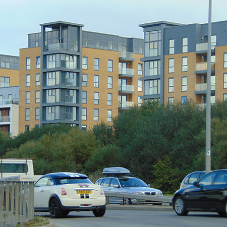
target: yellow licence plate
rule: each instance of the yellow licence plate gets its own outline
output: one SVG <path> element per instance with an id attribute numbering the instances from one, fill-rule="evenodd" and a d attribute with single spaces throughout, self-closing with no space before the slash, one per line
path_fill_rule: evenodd
<path id="1" fill-rule="evenodd" d="M 78 194 L 92 194 L 92 190 L 78 190 L 78 192 L 77 190 Z"/>

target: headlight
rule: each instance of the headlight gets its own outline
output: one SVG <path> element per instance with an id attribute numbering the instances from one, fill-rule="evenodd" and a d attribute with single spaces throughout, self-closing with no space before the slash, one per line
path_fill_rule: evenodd
<path id="1" fill-rule="evenodd" d="M 157 189 L 156 195 L 160 196 L 164 196 L 163 195 L 162 191 L 158 190 Z"/>

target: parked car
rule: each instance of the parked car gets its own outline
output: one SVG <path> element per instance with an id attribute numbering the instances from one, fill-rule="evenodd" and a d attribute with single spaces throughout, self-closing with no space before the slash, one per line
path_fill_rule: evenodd
<path id="1" fill-rule="evenodd" d="M 140 179 L 139 178 L 130 176 L 130 172 L 129 170 L 122 167 L 112 167 L 110 168 L 105 168 L 102 173 L 106 176 L 99 179 L 94 184 L 99 185 L 103 187 L 104 192 L 123 193 L 131 193 L 143 195 L 162 196 L 163 196 L 163 194 L 160 190 L 148 187 L 150 186 Z M 126 204 L 132 204 L 131 199 L 125 199 L 124 202 Z"/>
<path id="2" fill-rule="evenodd" d="M 227 170 L 216 170 L 207 174 L 198 181 L 194 182 L 192 186 L 191 186 L 177 190 L 175 193 L 172 201 L 173 207 L 176 213 L 181 216 L 186 215 L 190 211 L 205 211 L 218 212 L 221 216 L 226 216 L 227 212 Z"/>
<path id="3" fill-rule="evenodd" d="M 194 172 L 193 172 L 187 175 L 182 181 L 180 187 L 180 189 L 183 188 L 193 185 L 193 184 L 195 181 L 199 181 L 201 177 L 202 178 L 206 173 L 206 171 L 196 171 Z"/>
<path id="4" fill-rule="evenodd" d="M 43 176 L 35 183 L 34 188 L 34 207 L 35 211 L 46 212 L 50 212 L 51 217 L 60 217 L 63 215 L 67 215 L 71 211 L 92 211 L 96 217 L 100 217 L 104 215 L 106 208 L 105 203 L 106 203 L 103 189 L 98 185 L 93 184 L 85 175 L 77 173 L 65 172 L 61 172 L 57 173 L 53 173 L 47 174 Z"/>

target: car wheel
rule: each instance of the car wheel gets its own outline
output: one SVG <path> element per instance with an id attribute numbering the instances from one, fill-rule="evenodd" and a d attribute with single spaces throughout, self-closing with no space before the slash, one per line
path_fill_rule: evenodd
<path id="1" fill-rule="evenodd" d="M 187 215 L 188 211 L 186 211 L 185 203 L 182 197 L 180 196 L 178 196 L 175 200 L 174 205 L 174 209 L 177 214 L 177 215 L 182 216 L 183 216 Z"/>
<path id="2" fill-rule="evenodd" d="M 218 212 L 219 215 L 223 217 L 226 217 L 227 215 L 227 199 L 225 202 L 224 211 L 222 212 Z"/>
<path id="3" fill-rule="evenodd" d="M 53 198 L 54 199 L 51 199 L 49 206 L 50 216 L 54 218 L 60 217 L 62 216 L 62 212 L 59 201 L 57 199 Z"/>
<path id="4" fill-rule="evenodd" d="M 105 214 L 106 208 L 106 206 L 102 208 L 100 208 L 93 210 L 93 214 L 97 217 L 101 217 Z"/>
<path id="5" fill-rule="evenodd" d="M 70 211 L 62 211 L 62 214 L 66 216 L 67 215 L 68 215 Z"/>
<path id="6" fill-rule="evenodd" d="M 132 204 L 131 198 L 123 198 L 123 203 L 124 205 L 128 205 Z"/>

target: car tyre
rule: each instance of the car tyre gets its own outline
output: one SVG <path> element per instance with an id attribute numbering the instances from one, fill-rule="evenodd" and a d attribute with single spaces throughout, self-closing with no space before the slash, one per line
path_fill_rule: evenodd
<path id="1" fill-rule="evenodd" d="M 64 210 L 66 211 L 62 211 L 62 214 L 66 216 L 67 215 L 68 215 L 70 211 Z"/>
<path id="2" fill-rule="evenodd" d="M 224 211 L 222 212 L 218 212 L 219 215 L 223 217 L 227 217 L 227 199 L 225 202 Z"/>
<path id="3" fill-rule="evenodd" d="M 97 217 L 101 217 L 105 214 L 106 208 L 106 206 L 102 208 L 100 208 L 93 210 L 93 214 Z"/>
<path id="4" fill-rule="evenodd" d="M 52 198 L 49 204 L 50 217 L 56 218 L 61 217 L 63 213 L 61 209 L 59 201 L 57 199 L 53 198 L 53 200 Z"/>
<path id="5" fill-rule="evenodd" d="M 188 211 L 186 211 L 185 203 L 184 199 L 180 196 L 179 196 L 175 199 L 174 204 L 174 209 L 177 215 L 182 216 L 184 216 L 188 214 Z"/>

